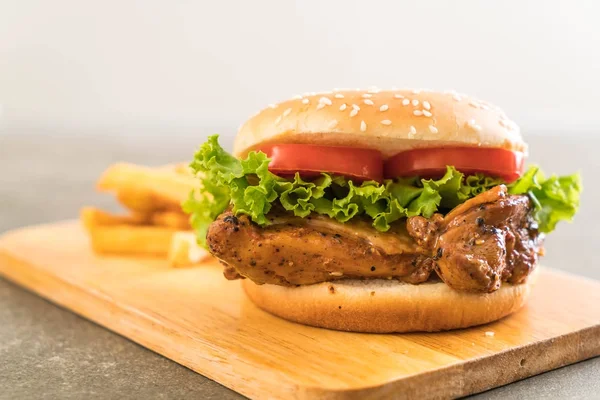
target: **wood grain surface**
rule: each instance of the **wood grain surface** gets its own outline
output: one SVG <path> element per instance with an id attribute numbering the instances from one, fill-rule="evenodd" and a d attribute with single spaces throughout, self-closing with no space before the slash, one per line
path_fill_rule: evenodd
<path id="1" fill-rule="evenodd" d="M 449 398 L 475 393 L 600 354 L 600 282 L 545 269 L 540 276 L 529 305 L 519 313 L 494 323 L 465 330 L 441 333 L 381 335 L 340 332 L 302 326 L 276 318 L 259 310 L 244 297 L 238 282 L 226 282 L 217 263 L 191 269 L 172 269 L 162 260 L 95 256 L 91 251 L 85 234 L 75 221 L 22 229 L 5 234 L 0 240 L 0 272 L 9 279 L 65 307 L 251 398 Z"/>

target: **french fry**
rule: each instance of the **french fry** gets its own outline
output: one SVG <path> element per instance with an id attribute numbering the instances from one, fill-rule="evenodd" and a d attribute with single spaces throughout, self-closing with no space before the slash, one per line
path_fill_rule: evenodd
<path id="1" fill-rule="evenodd" d="M 124 163 L 119 163 L 108 168 L 99 179 L 97 186 L 100 191 L 114 192 L 119 202 L 132 211 L 131 215 L 116 215 L 102 211 L 92 207 L 87 207 L 81 210 L 81 221 L 89 233 L 92 247 L 95 252 L 102 254 L 143 255 L 167 258 L 172 266 L 185 266 L 194 265 L 209 257 L 209 253 L 197 245 L 194 235 L 190 230 L 189 218 L 181 209 L 181 203 L 189 197 L 190 192 L 199 188 L 199 182 L 185 163 L 153 168 Z"/>
<path id="2" fill-rule="evenodd" d="M 163 257 L 167 255 L 172 237 L 177 230 L 173 228 L 144 225 L 150 222 L 149 217 L 141 214 L 128 216 L 115 215 L 92 207 L 86 207 L 81 210 L 80 219 L 89 233 L 93 250 L 98 253 L 105 254 L 137 254 Z"/>
<path id="3" fill-rule="evenodd" d="M 165 166 L 164 168 L 171 169 L 173 169 L 176 173 L 189 176 L 193 176 L 193 172 L 192 170 L 187 163 L 177 163 L 179 164 L 174 164 Z"/>
<path id="4" fill-rule="evenodd" d="M 158 211 L 169 210 L 181 210 L 180 204 L 172 202 L 166 199 L 156 195 L 154 193 L 131 189 L 124 189 L 116 193 L 117 200 L 125 207 L 139 214 L 147 214 Z"/>
<path id="5" fill-rule="evenodd" d="M 89 231 L 92 247 L 95 252 L 101 254 L 136 255 L 166 257 L 169 253 L 172 239 L 177 230 L 169 228 L 152 226 L 111 225 L 109 226 L 97 226 Z"/>
<path id="6" fill-rule="evenodd" d="M 182 230 L 187 230 L 191 229 L 189 221 L 189 216 L 181 212 L 166 211 L 162 212 L 155 212 L 149 216 L 151 224 L 154 225 L 167 227 Z"/>
<path id="7" fill-rule="evenodd" d="M 146 223 L 148 220 L 148 216 L 140 214 L 128 216 L 115 215 L 98 209 L 93 207 L 84 207 L 81 211 L 80 218 L 84 226 L 88 231 L 98 226 L 127 225 L 140 225 Z"/>
<path id="8" fill-rule="evenodd" d="M 97 184 L 97 188 L 102 191 L 111 191 L 117 193 L 117 198 L 126 206 L 136 211 L 151 211 L 169 209 L 180 209 L 181 203 L 187 199 L 191 191 L 199 187 L 199 181 L 190 171 L 180 164 L 154 168 L 125 163 L 119 163 L 111 166 L 104 172 Z"/>
<path id="9" fill-rule="evenodd" d="M 186 267 L 199 264 L 211 257 L 210 253 L 206 250 L 197 245 L 195 234 L 193 232 L 185 231 L 180 231 L 173 235 L 168 257 L 170 265 L 174 267 Z"/>

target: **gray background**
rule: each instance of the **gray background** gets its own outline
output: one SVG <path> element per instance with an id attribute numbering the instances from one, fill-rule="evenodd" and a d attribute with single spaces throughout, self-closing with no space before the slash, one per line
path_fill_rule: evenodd
<path id="1" fill-rule="evenodd" d="M 559 127 L 585 135 L 600 127 L 596 109 L 600 98 L 600 25 L 598 19 L 600 4 L 597 0 L 505 0 L 501 1 L 327 0 L 231 0 L 223 1 L 107 0 L 91 2 L 76 0 L 0 0 L 0 98 L 6 121 L 77 124 L 85 128 L 114 123 L 170 124 L 176 126 L 237 125 L 262 107 L 299 93 L 369 85 L 453 89 L 468 93 L 500 106 L 527 131 Z M 133 130 L 133 134 L 144 137 L 145 130 Z"/>
<path id="2" fill-rule="evenodd" d="M 197 374 L 69 312 L 55 306 L 5 281 L 0 278 L 0 399 L 71 398 L 238 398 L 237 394 Z M 96 194 L 93 189 L 96 178 L 109 163 L 123 160 L 153 165 L 189 159 L 194 149 L 212 130 L 201 133 L 185 132 L 175 136 L 168 128 L 147 128 L 148 135 L 133 138 L 127 134 L 127 127 L 104 128 L 81 135 L 65 127 L 51 129 L 32 126 L 24 127 L 5 126 L 7 135 L 0 135 L 0 232 L 16 227 L 76 217 L 80 206 L 93 204 L 110 209 L 118 208 L 112 198 Z M 600 279 L 600 272 L 593 259 L 600 200 L 600 192 L 596 186 L 600 169 L 594 151 L 600 143 L 592 137 L 574 139 L 571 135 L 529 135 L 532 161 L 540 163 L 547 172 L 567 173 L 580 169 L 584 175 L 585 190 L 581 210 L 574 224 L 563 224 L 548 238 L 545 265 Z M 481 398 L 502 399 L 508 398 L 535 399 L 594 398 L 600 391 L 600 357 L 481 394 Z"/>

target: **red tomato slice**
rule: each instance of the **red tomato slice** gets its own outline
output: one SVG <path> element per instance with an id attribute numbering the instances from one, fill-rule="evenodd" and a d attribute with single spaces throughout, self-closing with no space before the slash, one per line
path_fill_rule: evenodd
<path id="1" fill-rule="evenodd" d="M 479 173 L 501 178 L 509 183 L 517 179 L 524 171 L 525 153 L 493 148 L 465 147 L 448 147 L 446 148 L 434 148 L 408 150 L 398 154 L 387 160 L 384 170 L 385 178 L 392 178 L 408 176 L 418 176 L 428 178 L 439 178 L 446 172 L 446 166 L 453 166 L 459 171 L 468 175 Z"/>
<path id="2" fill-rule="evenodd" d="M 382 181 L 383 173 L 383 161 L 380 151 L 374 150 L 345 147 L 323 146 L 300 144 L 277 144 L 259 147 L 259 150 L 267 154 L 271 159 L 269 170 L 279 176 L 292 176 L 298 171 L 302 177 L 318 176 L 322 171 L 351 178 L 356 181 L 364 181 L 369 180 Z"/>

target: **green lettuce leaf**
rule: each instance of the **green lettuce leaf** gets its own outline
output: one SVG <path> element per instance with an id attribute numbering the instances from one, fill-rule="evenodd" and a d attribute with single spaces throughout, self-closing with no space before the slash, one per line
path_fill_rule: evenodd
<path id="1" fill-rule="evenodd" d="M 195 154 L 194 159 L 190 165 L 201 181 L 203 193 L 193 195 L 183 204 L 184 211 L 191 215 L 190 221 L 197 233 L 200 243 L 205 245 L 205 239 L 208 226 L 226 207 L 231 207 L 234 213 L 247 215 L 257 224 L 266 226 L 269 222 L 267 215 L 274 206 L 284 209 L 299 217 L 306 217 L 313 213 L 326 215 L 343 223 L 358 216 L 371 219 L 374 228 L 380 231 L 387 231 L 393 222 L 403 218 L 421 215 L 428 218 L 436 212 L 445 212 L 467 200 L 503 182 L 498 179 L 480 175 L 466 177 L 452 166 L 448 166 L 445 175 L 439 179 L 403 178 L 381 182 L 369 181 L 359 184 L 340 176 L 332 176 L 324 172 L 317 179 L 303 180 L 298 173 L 291 179 L 280 178 L 268 171 L 269 159 L 263 152 L 250 152 L 245 160 L 239 160 L 223 150 L 218 143 L 218 135 L 210 136 Z M 544 179 L 537 167 L 533 167 L 518 180 L 508 186 L 511 194 L 529 194 L 535 205 L 535 216 L 542 232 L 552 231 L 559 220 L 570 220 L 577 211 L 581 186 L 580 175 Z"/>
<path id="2" fill-rule="evenodd" d="M 534 204 L 534 217 L 538 224 L 539 232 L 548 233 L 554 230 L 558 222 L 563 221 L 571 221 L 579 208 L 582 183 L 580 174 L 576 173 L 572 175 L 559 177 L 555 176 L 546 179 L 538 167 L 531 167 L 522 177 L 509 186 L 509 194 L 528 194 Z"/>
<path id="3" fill-rule="evenodd" d="M 182 210 L 190 215 L 190 223 L 196 232 L 199 242 L 204 245 L 209 224 L 231 203 L 231 191 L 229 186 L 222 184 L 227 180 L 239 179 L 243 174 L 239 161 L 222 149 L 218 143 L 218 137 L 212 136 L 196 153 L 193 161 L 190 165 L 193 171 L 197 173 L 202 182 L 202 191 L 194 191 L 190 193 L 189 199 L 182 204 Z"/>
<path id="4" fill-rule="evenodd" d="M 277 185 L 277 191 L 279 194 L 279 200 L 281 204 L 286 210 L 291 211 L 297 216 L 301 217 L 305 217 L 315 210 L 318 204 L 322 209 L 323 214 L 329 207 L 327 204 L 320 202 L 325 194 L 325 190 L 331 185 L 332 181 L 331 177 L 327 173 L 312 181 L 305 181 L 301 179 L 298 173 L 296 173 L 293 181 L 278 180 Z"/>

